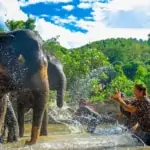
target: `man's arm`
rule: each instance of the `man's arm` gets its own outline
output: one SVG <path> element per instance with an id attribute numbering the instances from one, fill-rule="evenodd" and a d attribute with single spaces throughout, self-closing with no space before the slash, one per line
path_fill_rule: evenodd
<path id="1" fill-rule="evenodd" d="M 94 116 L 95 117 L 99 116 L 99 113 L 96 112 L 87 106 L 84 106 L 87 110 L 89 114 Z"/>
<path id="2" fill-rule="evenodd" d="M 131 112 L 136 112 L 137 110 L 137 108 L 131 105 L 127 105 L 122 98 L 118 98 L 120 99 L 116 100 L 126 111 Z"/>
<path id="3" fill-rule="evenodd" d="M 136 112 L 137 110 L 137 108 L 131 105 L 127 105 L 121 97 L 121 92 L 118 90 L 116 90 L 116 94 L 113 96 L 111 96 L 111 98 L 119 103 L 123 108 L 129 112 Z"/>

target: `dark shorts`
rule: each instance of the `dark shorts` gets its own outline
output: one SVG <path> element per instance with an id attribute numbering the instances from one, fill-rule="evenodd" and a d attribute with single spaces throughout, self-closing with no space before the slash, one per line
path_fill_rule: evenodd
<path id="1" fill-rule="evenodd" d="M 135 135 L 136 136 L 143 141 L 146 145 L 150 146 L 150 132 L 146 132 L 138 131 L 140 132 L 136 132 L 132 135 L 134 136 Z"/>

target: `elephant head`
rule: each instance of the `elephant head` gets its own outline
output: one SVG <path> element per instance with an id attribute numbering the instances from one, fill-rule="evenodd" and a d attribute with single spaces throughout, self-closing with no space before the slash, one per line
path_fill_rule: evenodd
<path id="1" fill-rule="evenodd" d="M 14 31 L 5 33 L 0 33 L 0 46 L 1 50 L 0 55 L 0 65 L 7 69 L 8 74 L 11 79 L 15 84 L 18 83 L 18 85 L 23 85 L 23 86 L 27 85 L 28 88 L 29 84 L 31 87 L 31 82 L 33 87 L 31 88 L 37 88 L 35 81 L 34 83 L 34 78 L 41 77 L 43 72 L 44 72 L 44 66 L 48 67 L 47 66 L 47 60 L 43 52 L 42 47 L 43 42 L 39 35 L 36 33 L 32 31 L 28 30 L 18 30 Z M 24 66 L 19 63 L 18 59 L 19 55 L 23 56 L 25 60 L 25 64 Z M 29 79 L 31 79 L 32 77 L 32 81 L 30 82 Z M 39 84 L 40 88 L 41 84 Z"/>

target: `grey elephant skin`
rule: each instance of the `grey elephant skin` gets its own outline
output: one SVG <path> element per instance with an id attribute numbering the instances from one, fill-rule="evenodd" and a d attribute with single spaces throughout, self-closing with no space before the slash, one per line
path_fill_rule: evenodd
<path id="1" fill-rule="evenodd" d="M 43 46 L 43 42 L 39 34 L 36 33 L 30 30 L 18 30 L 14 31 L 5 33 L 0 33 L 0 92 L 0 102 L 2 98 L 6 93 L 18 90 L 30 89 L 32 91 L 33 97 L 32 101 L 33 113 L 33 119 L 31 133 L 31 139 L 28 141 L 26 141 L 26 144 L 35 144 L 38 138 L 40 129 L 42 123 L 43 115 L 45 116 L 45 113 L 48 96 L 49 90 L 49 85 L 47 71 L 48 68 L 47 59 L 44 53 L 42 48 Z M 4 119 L 4 109 L 0 109 L 0 130 L 2 127 L 2 123 Z M 18 60 L 19 55 L 23 55 L 25 62 L 22 66 Z M 6 104 L 2 103 L 1 107 L 6 107 Z"/>
<path id="2" fill-rule="evenodd" d="M 57 105 L 60 109 L 63 105 L 63 103 L 66 90 L 66 86 L 67 82 L 65 74 L 63 70 L 63 65 L 57 60 L 55 56 L 49 55 L 51 54 L 46 53 L 47 58 L 48 62 L 48 78 L 49 80 L 50 90 L 56 90 L 57 92 Z M 32 104 L 33 99 L 34 97 L 31 91 L 29 90 L 27 90 L 23 92 L 22 91 L 20 92 L 11 93 L 11 95 L 10 99 L 14 105 L 15 102 L 17 106 L 17 110 L 19 129 L 19 136 L 22 137 L 23 137 L 24 131 L 24 113 L 28 111 L 29 109 L 33 107 Z M 45 136 L 48 134 L 47 129 L 48 121 L 48 117 L 44 117 L 43 121 L 40 134 L 41 136 Z M 49 112 L 45 111 L 45 116 L 49 115 L 47 113 Z M 17 99 L 15 98 L 18 97 Z"/>

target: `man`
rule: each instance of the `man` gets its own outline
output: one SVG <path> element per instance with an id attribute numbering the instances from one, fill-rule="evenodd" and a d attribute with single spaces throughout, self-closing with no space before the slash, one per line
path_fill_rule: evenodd
<path id="1" fill-rule="evenodd" d="M 86 125 L 87 125 L 87 132 L 92 133 L 93 133 L 99 123 L 100 124 L 102 122 L 112 122 L 110 123 L 116 122 L 116 120 L 112 118 L 107 115 L 105 115 L 101 114 L 101 115 L 95 111 L 95 108 L 93 106 L 89 105 L 85 99 L 81 98 L 79 101 L 79 107 L 76 112 L 75 115 L 76 115 L 75 119 L 79 121 L 81 124 Z"/>

